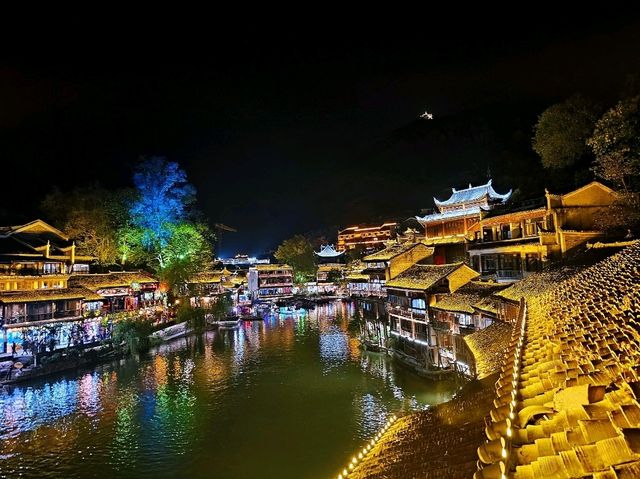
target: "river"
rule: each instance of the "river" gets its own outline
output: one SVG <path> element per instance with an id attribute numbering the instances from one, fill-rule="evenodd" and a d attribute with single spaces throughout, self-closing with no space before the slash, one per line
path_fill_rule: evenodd
<path id="1" fill-rule="evenodd" d="M 0 391 L 0 477 L 77 478 L 91 477 L 252 479 L 257 478 L 334 478 L 347 459 L 377 432 L 391 414 L 404 413 L 448 400 L 457 390 L 450 382 L 432 382 L 418 377 L 379 354 L 360 352 L 357 339 L 348 332 L 348 319 L 353 311 L 349 303 L 332 303 L 305 314 L 271 316 L 262 321 L 244 323 L 239 329 L 214 331 L 169 342 L 140 357 L 132 357 L 86 371 L 57 376 Z"/>

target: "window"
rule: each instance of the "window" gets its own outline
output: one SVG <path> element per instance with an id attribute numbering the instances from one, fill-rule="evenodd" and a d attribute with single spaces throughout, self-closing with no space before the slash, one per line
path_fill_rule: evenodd
<path id="1" fill-rule="evenodd" d="M 482 273 L 495 273 L 497 269 L 497 255 L 481 255 L 482 269 Z"/>

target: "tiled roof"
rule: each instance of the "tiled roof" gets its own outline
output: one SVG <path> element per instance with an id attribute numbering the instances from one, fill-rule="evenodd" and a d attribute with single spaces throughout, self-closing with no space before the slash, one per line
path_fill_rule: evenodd
<path id="1" fill-rule="evenodd" d="M 514 301 L 518 301 L 523 297 L 527 298 L 539 294 L 543 293 L 548 290 L 554 288 L 557 283 L 575 274 L 581 268 L 564 266 L 559 268 L 553 268 L 543 271 L 534 273 L 524 279 L 513 284 L 507 288 L 496 293 L 496 296 Z"/>
<path id="2" fill-rule="evenodd" d="M 478 449 L 478 456 L 485 466 L 476 473 L 476 478 L 498 477 L 492 471 L 504 469 L 504 476 L 525 479 L 548 477 L 590 477 L 605 478 L 640 477 L 640 338 L 638 334 L 640 313 L 640 244 L 636 244 L 588 268 L 553 283 L 553 287 L 527 295 L 525 323 L 516 325 L 516 333 L 505 356 L 500 377 L 496 383 L 496 396 L 486 430 L 487 440 Z"/>
<path id="3" fill-rule="evenodd" d="M 260 264 L 255 266 L 255 268 L 259 271 L 266 271 L 287 270 L 292 270 L 291 266 L 284 264 Z"/>
<path id="4" fill-rule="evenodd" d="M 219 272 L 201 272 L 203 273 L 198 273 L 192 276 L 187 282 L 193 284 L 198 283 L 220 283 L 223 275 Z"/>
<path id="5" fill-rule="evenodd" d="M 318 265 L 318 271 L 322 272 L 339 271 L 343 270 L 345 269 L 345 265 L 339 264 L 326 264 L 322 265 Z"/>
<path id="6" fill-rule="evenodd" d="M 316 256 L 327 258 L 339 257 L 345 253 L 345 251 L 340 252 L 336 251 L 333 245 L 324 245 L 319 252 L 314 252 Z"/>
<path id="7" fill-rule="evenodd" d="M 87 300 L 102 300 L 102 297 L 98 297 L 91 291 L 84 288 L 66 288 L 62 289 L 41 289 L 25 291 L 7 292 L 0 293 L 0 303 L 6 304 L 32 302 L 45 301 L 67 300 L 76 299 L 84 299 L 88 296 Z"/>
<path id="8" fill-rule="evenodd" d="M 113 287 L 129 287 L 134 283 L 158 283 L 157 279 L 142 271 L 136 272 L 113 272 L 102 274 L 73 274 L 69 279 L 69 286 L 83 286 L 95 291 L 99 289 Z"/>
<path id="9" fill-rule="evenodd" d="M 494 373 L 499 372 L 513 328 L 513 324 L 500 321 L 494 321 L 491 325 L 464 337 L 465 341 L 473 353 L 476 364 L 476 370 L 479 380 Z"/>
<path id="10" fill-rule="evenodd" d="M 464 266 L 464 263 L 453 263 L 455 264 L 435 265 L 423 265 L 417 264 L 412 266 L 408 269 L 400 274 L 395 278 L 386 283 L 387 287 L 406 289 L 411 289 L 424 291 L 430 288 L 456 270 Z"/>
<path id="11" fill-rule="evenodd" d="M 472 281 L 450 294 L 439 295 L 435 304 L 430 307 L 445 311 L 473 314 L 477 305 L 481 305 L 485 307 L 492 307 L 495 313 L 496 309 L 491 303 L 490 296 L 500 290 L 504 289 L 504 285 L 493 283 L 489 283 Z"/>
<path id="12" fill-rule="evenodd" d="M 465 242 L 465 236 L 450 236 L 452 237 L 432 238 L 427 238 L 420 241 L 428 246 L 432 246 L 452 244 L 461 244 Z"/>
<path id="13" fill-rule="evenodd" d="M 486 184 L 473 187 L 469 184 L 469 188 L 458 190 L 452 187 L 452 194 L 449 199 L 442 201 L 434 198 L 434 201 L 437 206 L 447 206 L 465 203 L 479 200 L 485 197 L 488 197 L 493 200 L 500 200 L 503 202 L 507 201 L 511 195 L 512 191 L 510 190 L 505 194 L 500 194 L 495 191 L 492 186 L 492 180 L 489 180 Z"/>
<path id="14" fill-rule="evenodd" d="M 370 262 L 385 261 L 389 260 L 418 246 L 423 248 L 427 248 L 426 246 L 420 243 L 406 243 L 402 244 L 396 243 L 382 250 L 377 252 L 370 255 L 365 256 L 363 259 L 364 262 Z M 433 254 L 433 249 L 429 248 L 431 250 L 431 254 Z"/>
<path id="15" fill-rule="evenodd" d="M 416 216 L 416 219 L 422 224 L 435 221 L 446 220 L 456 218 L 461 218 L 466 216 L 479 215 L 482 209 L 478 206 L 474 206 L 466 208 L 449 211 L 442 213 L 435 213 L 427 215 L 422 217 Z"/>

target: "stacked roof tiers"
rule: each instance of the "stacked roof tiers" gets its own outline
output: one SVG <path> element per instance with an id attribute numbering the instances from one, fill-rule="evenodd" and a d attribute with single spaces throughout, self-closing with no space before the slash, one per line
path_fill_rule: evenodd
<path id="1" fill-rule="evenodd" d="M 636 243 L 617 254 L 560 282 L 555 288 L 525 298 L 526 304 L 515 328 L 508 354 L 496 385 L 497 396 L 486 429 L 487 442 L 478 448 L 479 466 L 475 479 L 511 477 L 522 479 L 595 477 L 603 479 L 640 477 L 640 246 Z"/>

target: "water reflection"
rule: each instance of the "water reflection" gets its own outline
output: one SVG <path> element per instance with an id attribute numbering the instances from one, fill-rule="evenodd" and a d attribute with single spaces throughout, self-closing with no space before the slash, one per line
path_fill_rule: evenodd
<path id="1" fill-rule="evenodd" d="M 308 314 L 272 315 L 262 321 L 246 323 L 237 329 L 209 332 L 199 337 L 182 338 L 162 345 L 143 358 L 132 358 L 99 367 L 93 371 L 0 391 L 1 477 L 17 475 L 47 477 L 92 477 L 110 474 L 119 477 L 197 477 L 242 478 L 331 476 L 347 454 L 376 432 L 392 412 L 417 409 L 448 399 L 455 390 L 453 385 L 427 382 L 395 366 L 382 354 L 361 354 L 357 341 L 349 332 L 349 318 L 353 310 L 346 302 L 322 306 Z"/>

